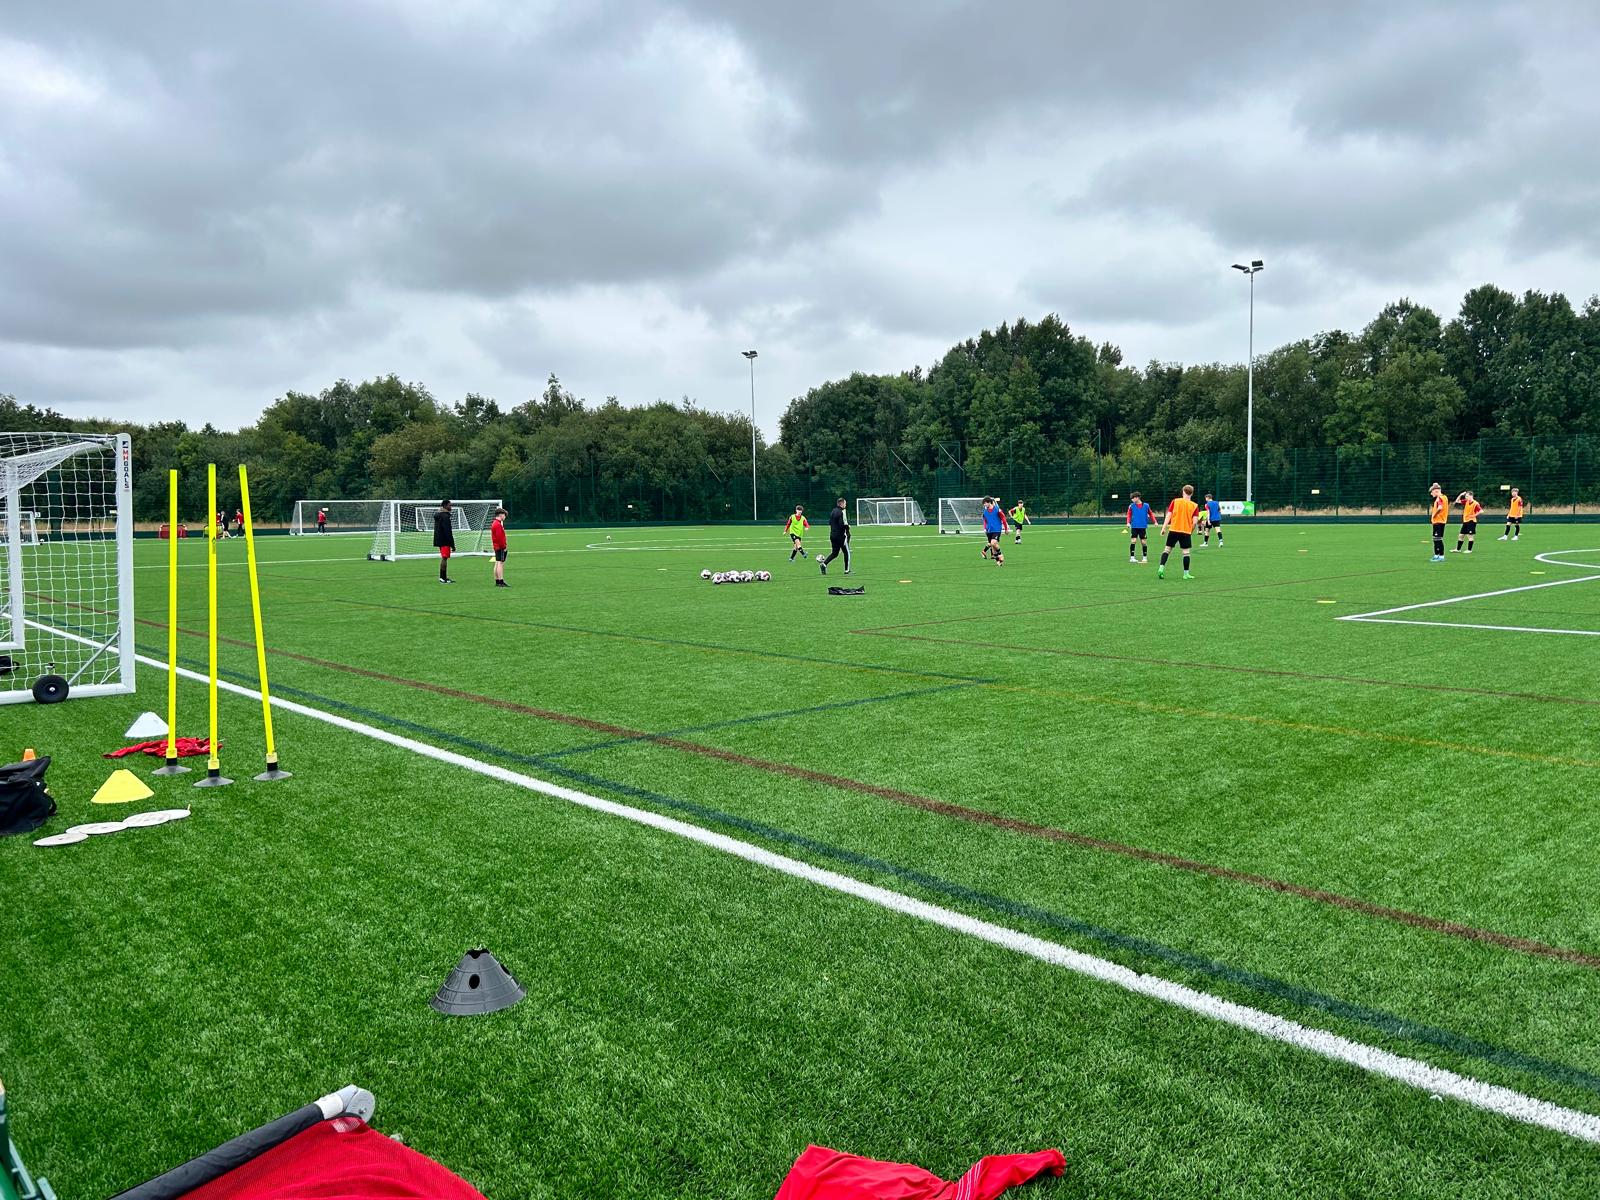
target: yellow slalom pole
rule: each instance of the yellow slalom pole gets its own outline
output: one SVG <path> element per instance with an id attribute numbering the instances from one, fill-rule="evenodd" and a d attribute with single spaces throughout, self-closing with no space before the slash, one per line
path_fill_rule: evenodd
<path id="1" fill-rule="evenodd" d="M 266 754 L 266 770 L 254 778 L 259 781 L 274 781 L 290 777 L 290 773 L 280 769 L 275 745 L 269 689 L 256 556 L 253 537 L 253 519 L 248 488 L 247 467 L 241 463 L 239 469 L 241 508 L 243 516 L 258 672 L 259 689 L 261 696 Z"/>
<path id="2" fill-rule="evenodd" d="M 208 510 L 206 515 L 208 563 L 208 661 L 209 753 L 206 777 L 196 782 L 195 787 L 210 787 L 225 786 L 233 781 L 220 775 L 218 702 L 218 628 L 217 603 L 218 585 L 216 552 L 217 528 L 216 515 L 217 511 L 216 466 L 208 463 Z"/>
<path id="3" fill-rule="evenodd" d="M 160 775 L 172 775 L 187 773 L 188 769 L 179 763 L 176 751 L 178 626 L 178 513 L 179 472 L 175 469 L 169 471 L 168 570 L 168 647 L 167 710 L 168 731 L 164 766 L 154 773 Z"/>

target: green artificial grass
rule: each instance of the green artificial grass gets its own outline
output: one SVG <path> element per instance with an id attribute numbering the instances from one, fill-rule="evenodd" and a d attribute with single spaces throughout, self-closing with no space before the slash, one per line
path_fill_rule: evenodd
<path id="1" fill-rule="evenodd" d="M 1427 526 L 1254 526 L 1242 521 L 1195 559 L 1193 582 L 1128 563 L 1120 528 L 1041 526 L 990 566 L 974 541 L 908 528 L 858 531 L 853 576 L 795 561 L 774 528 L 513 532 L 508 590 L 492 589 L 487 559 L 458 559 L 444 588 L 431 562 L 367 563 L 359 538 L 265 538 L 259 548 L 273 689 L 280 697 L 552 782 L 668 815 L 1282 1016 L 1583 1111 L 1600 1112 L 1600 917 L 1593 908 L 1600 714 L 1600 581 L 1394 614 L 1446 626 L 1336 621 L 1335 617 L 1583 575 L 1534 555 L 1600 545 L 1593 526 L 1530 525 L 1522 539 L 1430 564 Z M 493 1196 L 768 1197 L 809 1141 L 957 1175 L 982 1154 L 1060 1146 L 1070 1169 L 1038 1196 L 1592 1196 L 1600 1148 L 1414 1090 L 626 822 L 280 710 L 275 720 L 288 782 L 262 785 L 260 705 L 223 693 L 224 791 L 157 779 L 151 807 L 193 804 L 190 820 L 53 850 L 0 840 L 0 1059 L 26 1160 L 69 1200 L 111 1193 L 347 1081 L 378 1094 L 378 1123 Z M 88 805 L 134 715 L 164 708 L 164 673 L 141 666 L 138 696 L 0 708 L 0 757 L 47 752 L 61 813 L 44 832 L 127 812 Z M 491 1017 L 446 1020 L 426 1003 L 462 951 L 486 945 L 529 987 L 526 1002 Z M 219 548 L 224 679 L 255 686 L 243 543 Z M 140 542 L 136 579 L 141 652 L 165 655 L 165 545 Z M 183 665 L 205 669 L 205 543 L 181 543 Z M 180 734 L 205 734 L 205 686 L 181 682 Z M 773 582 L 714 587 L 699 570 L 771 569 Z M 1454 627 L 1474 623 L 1569 629 L 1540 635 Z"/>

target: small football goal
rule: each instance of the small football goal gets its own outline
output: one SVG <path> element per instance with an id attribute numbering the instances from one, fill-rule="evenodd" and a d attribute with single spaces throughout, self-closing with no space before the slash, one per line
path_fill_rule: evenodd
<path id="1" fill-rule="evenodd" d="M 0 704 L 34 700 L 49 704 L 69 697 L 131 693 L 134 689 L 132 553 L 132 446 L 126 434 L 0 433 Z"/>
<path id="2" fill-rule="evenodd" d="M 917 501 L 906 497 L 871 497 L 858 499 L 856 503 L 856 526 L 883 525 L 908 526 L 926 524 L 926 519 Z"/>
<path id="3" fill-rule="evenodd" d="M 388 500 L 380 512 L 368 555 L 370 560 L 385 561 L 433 557 L 436 553 L 433 542 L 436 515 L 444 509 L 440 501 Z M 489 529 L 495 510 L 503 505 L 500 500 L 452 500 L 450 509 L 456 555 L 486 555 L 491 552 Z"/>
<path id="4" fill-rule="evenodd" d="M 982 497 L 939 497 L 938 524 L 940 534 L 981 534 L 984 528 L 982 514 L 984 501 Z"/>

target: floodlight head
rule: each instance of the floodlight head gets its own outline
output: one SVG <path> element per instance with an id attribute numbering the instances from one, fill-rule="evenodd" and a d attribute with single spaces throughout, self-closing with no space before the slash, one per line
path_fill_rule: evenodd
<path id="1" fill-rule="evenodd" d="M 758 352 L 755 350 L 747 350 L 742 352 L 742 355 L 748 359 L 754 360 L 758 356 Z"/>
<path id="2" fill-rule="evenodd" d="M 1257 259 L 1252 261 L 1251 264 L 1252 269 L 1258 271 L 1263 269 L 1264 264 L 1262 260 Z"/>
<path id="3" fill-rule="evenodd" d="M 1249 268 L 1239 263 L 1232 264 L 1232 268 L 1240 271 L 1248 273 Z"/>

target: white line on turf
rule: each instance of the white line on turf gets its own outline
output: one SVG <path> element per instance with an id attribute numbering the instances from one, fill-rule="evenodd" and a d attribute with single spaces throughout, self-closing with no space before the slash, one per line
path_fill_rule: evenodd
<path id="1" fill-rule="evenodd" d="M 1449 1096 L 1473 1107 L 1593 1143 L 1600 1143 L 1600 1116 L 1572 1109 L 1256 1009 L 1039 938 L 841 874 L 687 822 L 585 793 L 294 701 L 272 697 L 274 707 L 521 788 L 672 835 L 774 871 L 988 943 L 1261 1036 L 1378 1075 L 1438 1097 Z M 228 681 L 218 681 L 220 689 L 260 702 L 260 692 Z M 138 654 L 138 662 L 164 672 L 166 663 Z M 203 683 L 207 677 L 188 668 L 178 668 L 184 678 Z"/>
<path id="2" fill-rule="evenodd" d="M 1600 636 L 1600 630 L 1584 630 L 1436 621 L 1390 617 L 1394 614 L 1574 584 L 1600 580 L 1600 574 L 1588 574 L 1583 576 L 1387 608 L 1363 613 L 1342 615 L 1334 618 L 1339 621 L 1406 625 L 1577 636 Z M 1553 557 L 1559 555 L 1600 553 L 1596 550 L 1561 550 L 1535 555 L 1536 561 L 1594 572 L 1598 564 L 1569 562 Z"/>

